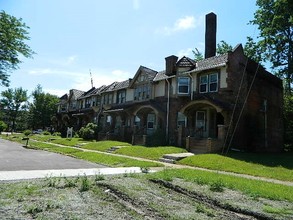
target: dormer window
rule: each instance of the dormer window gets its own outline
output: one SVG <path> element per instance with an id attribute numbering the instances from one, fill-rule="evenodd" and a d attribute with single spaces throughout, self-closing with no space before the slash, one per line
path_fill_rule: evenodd
<path id="1" fill-rule="evenodd" d="M 190 78 L 188 77 L 179 77 L 178 80 L 178 94 L 189 94 L 190 90 Z"/>
<path id="2" fill-rule="evenodd" d="M 202 93 L 213 92 L 217 92 L 218 90 L 218 73 L 211 73 L 213 74 L 204 75 L 200 76 L 200 80 L 199 83 L 200 83 L 199 88 L 199 92 Z"/>

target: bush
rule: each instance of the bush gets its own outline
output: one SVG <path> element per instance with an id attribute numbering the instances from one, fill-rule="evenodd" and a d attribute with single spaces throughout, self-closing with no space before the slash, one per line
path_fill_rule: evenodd
<path id="1" fill-rule="evenodd" d="M 51 135 L 56 136 L 61 136 L 61 133 L 59 132 L 55 132 Z"/>
<path id="2" fill-rule="evenodd" d="M 92 123 L 89 123 L 85 126 L 87 127 L 82 127 L 78 132 L 79 137 L 80 137 L 86 140 L 94 139 L 97 135 L 98 131 L 98 126 L 96 124 Z"/>
<path id="3" fill-rule="evenodd" d="M 24 132 L 23 130 L 23 134 L 26 136 L 28 136 L 33 133 L 32 132 L 31 130 L 25 130 Z"/>
<path id="4" fill-rule="evenodd" d="M 45 135 L 49 135 L 52 134 L 48 131 L 43 131 L 42 134 Z"/>
<path id="5" fill-rule="evenodd" d="M 7 129 L 7 124 L 2 121 L 0 121 L 0 133 L 6 129 Z"/>

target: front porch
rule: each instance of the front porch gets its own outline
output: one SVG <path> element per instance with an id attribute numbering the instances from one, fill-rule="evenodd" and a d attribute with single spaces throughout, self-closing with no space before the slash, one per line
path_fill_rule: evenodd
<path id="1" fill-rule="evenodd" d="M 223 141 L 223 140 L 218 139 L 214 138 L 210 138 L 200 139 L 192 137 L 187 137 L 186 140 L 186 149 L 190 152 L 196 154 L 213 153 L 218 152 L 222 149 Z"/>
<path id="2" fill-rule="evenodd" d="M 209 101 L 205 100 L 197 100 L 199 101 L 194 101 L 183 107 L 179 113 L 181 119 L 181 123 L 178 127 L 178 145 L 184 146 L 190 152 L 197 154 L 218 152 L 222 149 L 224 142 L 226 134 L 226 126 L 228 119 L 228 115 L 226 111 L 221 107 Z M 183 124 L 183 118 L 185 119 Z"/>

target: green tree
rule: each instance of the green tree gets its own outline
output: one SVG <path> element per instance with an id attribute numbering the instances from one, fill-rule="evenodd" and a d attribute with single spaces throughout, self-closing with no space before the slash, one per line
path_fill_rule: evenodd
<path id="1" fill-rule="evenodd" d="M 27 58 L 31 58 L 34 53 L 31 49 L 24 41 L 30 40 L 28 31 L 29 27 L 24 23 L 21 18 L 19 19 L 6 13 L 2 10 L 0 13 L 0 85 L 5 86 L 9 86 L 9 72 L 18 68 L 21 61 L 19 58 L 19 55 L 22 55 Z"/>
<path id="2" fill-rule="evenodd" d="M 285 132 L 284 139 L 285 149 L 293 151 L 293 95 L 286 94 L 284 97 L 284 128 Z"/>
<path id="3" fill-rule="evenodd" d="M 14 90 L 10 88 L 6 90 L 1 92 L 2 98 L 0 101 L 2 107 L 11 126 L 12 131 L 16 130 L 15 129 L 15 124 L 18 117 L 21 113 L 21 112 L 27 108 L 27 102 L 28 98 L 27 94 L 27 90 L 23 90 L 20 86 L 20 88 L 15 88 Z"/>
<path id="4" fill-rule="evenodd" d="M 1 133 L 1 132 L 5 130 L 7 128 L 7 124 L 5 122 L 1 121 L 0 122 L 0 135 Z"/>
<path id="5" fill-rule="evenodd" d="M 203 55 L 196 47 L 195 50 L 192 50 L 193 56 L 194 54 L 194 59 L 195 61 L 199 61 L 204 59 Z"/>
<path id="6" fill-rule="evenodd" d="M 57 104 L 59 101 L 58 97 L 42 91 L 42 88 L 39 84 L 32 93 L 33 101 L 30 105 L 29 110 L 29 123 L 30 127 L 34 129 L 37 128 L 42 128 L 49 127 L 51 124 L 51 117 L 55 115 L 57 111 Z"/>
<path id="7" fill-rule="evenodd" d="M 256 5 L 258 6 L 258 10 L 254 14 L 254 18 L 250 24 L 257 25 L 259 32 L 258 41 L 257 45 L 265 52 L 265 59 L 272 63 L 272 67 L 276 74 L 284 79 L 285 83 L 285 93 L 290 94 L 292 93 L 293 75 L 293 8 L 293 4 L 292 0 L 257 0 Z"/>
<path id="8" fill-rule="evenodd" d="M 218 56 L 219 55 L 229 52 L 227 51 L 232 51 L 233 47 L 229 44 L 223 40 L 221 41 L 219 41 L 221 42 L 217 44 L 216 52 Z"/>

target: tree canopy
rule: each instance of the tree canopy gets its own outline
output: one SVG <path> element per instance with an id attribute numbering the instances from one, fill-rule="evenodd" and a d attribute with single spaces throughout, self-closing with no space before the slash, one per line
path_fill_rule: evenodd
<path id="1" fill-rule="evenodd" d="M 30 105 L 29 110 L 29 126 L 33 128 L 41 128 L 50 127 L 51 123 L 51 118 L 57 111 L 57 104 L 59 101 L 58 97 L 42 91 L 42 88 L 39 84 L 32 93 L 33 101 Z"/>
<path id="2" fill-rule="evenodd" d="M 22 20 L 8 14 L 1 10 L 0 15 L 0 85 L 5 86 L 9 86 L 9 73 L 13 70 L 19 68 L 19 64 L 22 62 L 19 57 L 20 54 L 27 58 L 31 58 L 34 53 L 31 49 L 25 42 L 30 39 L 28 30 L 29 28 Z"/>
<path id="3" fill-rule="evenodd" d="M 254 14 L 254 18 L 250 23 L 257 26 L 260 33 L 258 39 L 258 45 L 264 52 L 264 59 L 272 63 L 272 68 L 275 70 L 276 74 L 285 80 L 285 92 L 290 94 L 292 93 L 293 75 L 293 8 L 293 4 L 292 0 L 257 0 L 256 4 L 259 8 Z"/>
<path id="4" fill-rule="evenodd" d="M 26 103 L 28 99 L 27 92 L 27 90 L 25 90 L 20 87 L 21 88 L 15 88 L 14 90 L 10 88 L 6 90 L 1 92 L 2 98 L 0 101 L 2 107 L 5 112 L 6 116 L 8 119 L 9 123 L 11 123 L 12 129 L 13 131 L 15 128 L 15 124 L 16 120 L 19 115 L 21 110 L 25 110 L 27 106 Z"/>

